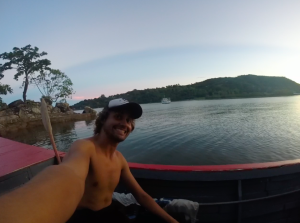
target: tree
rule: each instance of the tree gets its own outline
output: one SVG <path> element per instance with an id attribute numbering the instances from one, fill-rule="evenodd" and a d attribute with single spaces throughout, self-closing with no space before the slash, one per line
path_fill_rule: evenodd
<path id="1" fill-rule="evenodd" d="M 38 59 L 41 57 L 48 54 L 45 52 L 39 53 L 39 48 L 36 47 L 32 48 L 30 44 L 22 48 L 14 47 L 12 52 L 7 53 L 7 52 L 0 54 L 0 59 L 5 60 L 10 60 L 2 65 L 0 65 L 0 74 L 4 72 L 5 70 L 16 69 L 17 73 L 13 76 L 16 81 L 20 76 L 25 75 L 21 87 L 24 87 L 23 94 L 23 101 L 26 102 L 26 95 L 30 81 L 30 80 L 34 73 L 39 71 L 41 72 L 45 70 L 51 70 L 48 66 L 52 63 L 47 59 Z"/>
<path id="2" fill-rule="evenodd" d="M 1 81 L 0 84 L 0 95 L 2 94 L 5 95 L 8 93 L 12 93 L 13 92 L 10 86 L 8 85 L 1 84 Z M 0 81 L 4 76 L 2 70 L 0 70 Z M 1 108 L 2 103 L 2 99 L 0 96 L 0 106 Z M 3 64 L 0 64 L 0 68 L 2 65 Z"/>
<path id="3" fill-rule="evenodd" d="M 74 94 L 73 87 L 72 89 L 73 84 L 70 78 L 58 69 L 51 69 L 48 71 L 41 71 L 39 75 L 30 79 L 30 83 L 35 85 L 39 90 L 43 97 L 47 98 L 51 100 L 51 102 L 57 102 L 58 99 L 61 99 L 61 101 L 66 102 L 66 98 L 71 98 L 72 94 Z"/>

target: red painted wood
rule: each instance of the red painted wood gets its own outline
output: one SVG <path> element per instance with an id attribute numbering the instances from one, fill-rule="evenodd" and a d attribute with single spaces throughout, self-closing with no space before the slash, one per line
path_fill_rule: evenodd
<path id="1" fill-rule="evenodd" d="M 45 161 L 54 157 L 55 155 L 53 150 L 49 150 L 17 142 L 0 137 L 0 177 L 17 171 L 23 168 Z"/>
<path id="2" fill-rule="evenodd" d="M 171 171 L 178 171 L 182 172 L 197 171 L 209 172 L 212 171 L 237 171 L 248 170 L 259 169 L 274 168 L 283 166 L 290 165 L 300 164 L 300 159 L 295 159 L 297 160 L 292 160 L 273 162 L 260 163 L 246 164 L 242 164 L 220 165 L 214 165 L 192 166 L 188 166 L 168 165 L 146 164 L 133 163 L 129 163 L 129 167 L 133 169 L 142 169 L 155 170 L 160 171 L 158 170 Z"/>

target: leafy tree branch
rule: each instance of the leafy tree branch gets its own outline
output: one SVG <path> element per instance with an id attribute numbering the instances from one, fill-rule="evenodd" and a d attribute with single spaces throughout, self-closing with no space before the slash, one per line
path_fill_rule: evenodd
<path id="1" fill-rule="evenodd" d="M 39 75 L 30 79 L 30 84 L 31 84 L 35 85 L 43 96 L 49 99 L 53 102 L 57 102 L 59 98 L 60 99 L 66 102 L 66 98 L 71 98 L 73 93 L 75 93 L 72 87 L 74 85 L 73 84 L 70 78 L 58 69 L 50 69 L 52 70 L 45 71 L 41 71 Z"/>
<path id="2" fill-rule="evenodd" d="M 5 52 L 0 55 L 0 59 L 9 61 L 3 64 L 4 65 L 0 64 L 0 75 L 3 75 L 4 71 L 12 69 L 16 69 L 16 73 L 14 75 L 14 79 L 18 81 L 21 76 L 24 76 L 23 81 L 21 87 L 24 88 L 23 93 L 23 101 L 26 102 L 26 96 L 29 84 L 31 79 L 35 72 L 42 72 L 46 70 L 50 70 L 49 65 L 51 65 L 50 60 L 46 59 L 39 59 L 39 58 L 48 54 L 44 52 L 39 53 L 39 48 L 36 47 L 32 48 L 30 44 L 22 48 L 14 47 L 12 52 Z"/>
<path id="3" fill-rule="evenodd" d="M 2 84 L 0 81 L 0 95 L 3 94 L 1 95 L 6 95 L 8 93 L 13 93 L 13 92 L 12 88 L 8 85 Z M 1 70 L 6 68 L 2 68 L 2 64 L 0 64 L 0 80 L 4 77 L 3 72 L 3 70 Z M 0 96 L 0 108 L 2 104 L 2 99 Z"/>

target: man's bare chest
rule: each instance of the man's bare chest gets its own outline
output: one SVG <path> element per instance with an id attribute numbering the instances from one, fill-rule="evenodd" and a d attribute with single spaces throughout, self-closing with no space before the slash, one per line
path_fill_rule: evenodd
<path id="1" fill-rule="evenodd" d="M 86 180 L 86 186 L 92 187 L 96 187 L 100 189 L 108 190 L 112 190 L 113 191 L 118 184 L 120 179 L 121 171 L 121 166 L 118 160 L 108 161 L 104 159 L 95 159 L 91 161 L 91 166 L 90 164 L 88 176 Z"/>

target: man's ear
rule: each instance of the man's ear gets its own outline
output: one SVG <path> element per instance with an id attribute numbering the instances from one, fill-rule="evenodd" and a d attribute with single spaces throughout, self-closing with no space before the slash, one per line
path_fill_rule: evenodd
<path id="1" fill-rule="evenodd" d="M 135 128 L 135 120 L 133 120 L 132 124 L 131 122 L 132 128 L 131 132 L 133 132 L 133 131 Z"/>

